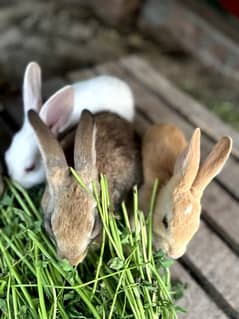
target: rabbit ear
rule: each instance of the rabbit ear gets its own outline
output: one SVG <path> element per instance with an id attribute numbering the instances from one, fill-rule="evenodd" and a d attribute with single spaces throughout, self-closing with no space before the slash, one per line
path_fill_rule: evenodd
<path id="1" fill-rule="evenodd" d="M 49 184 L 57 183 L 56 176 L 57 174 L 58 184 L 61 177 L 60 171 L 65 172 L 68 168 L 64 153 L 59 143 L 40 118 L 38 114 L 35 111 L 31 110 L 27 112 L 29 121 L 33 128 L 36 135 L 43 160 L 45 166 L 47 179 Z"/>
<path id="2" fill-rule="evenodd" d="M 39 112 L 42 104 L 41 97 L 41 70 L 39 65 L 35 62 L 32 62 L 27 65 L 25 72 L 23 86 L 23 94 L 24 112 L 26 117 L 28 111 L 31 109 L 36 110 L 34 111 Z"/>
<path id="3" fill-rule="evenodd" d="M 58 91 L 45 102 L 41 110 L 40 115 L 44 122 L 51 130 L 55 135 L 64 127 L 68 120 L 72 112 L 73 106 L 74 93 L 72 86 L 69 85 L 64 87 Z"/>
<path id="4" fill-rule="evenodd" d="M 178 185 L 177 185 L 181 192 L 182 191 L 188 191 L 191 187 L 194 181 L 198 171 L 200 159 L 200 137 L 201 133 L 199 128 L 197 128 L 194 132 L 190 142 L 188 146 L 186 148 L 178 157 L 175 164 L 174 171 L 174 175 L 179 177 L 178 181 Z"/>
<path id="5" fill-rule="evenodd" d="M 216 175 L 220 172 L 227 160 L 230 154 L 232 147 L 232 139 L 229 137 L 223 137 L 213 148 L 211 152 L 206 159 L 200 168 L 196 178 L 193 184 L 193 189 L 201 194 L 207 186 Z"/>
<path id="6" fill-rule="evenodd" d="M 96 131 L 96 126 L 94 122 L 94 119 L 91 113 L 87 110 L 83 110 L 79 124 L 77 128 L 75 137 L 74 154 L 74 159 L 75 169 L 81 173 L 84 172 L 84 177 L 87 177 L 88 182 L 93 179 L 97 177 L 96 166 L 96 151 L 95 147 Z"/>

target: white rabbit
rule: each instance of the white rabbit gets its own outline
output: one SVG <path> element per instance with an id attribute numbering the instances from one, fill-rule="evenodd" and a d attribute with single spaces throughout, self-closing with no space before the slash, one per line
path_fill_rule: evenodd
<path id="1" fill-rule="evenodd" d="M 44 122 L 52 131 L 56 135 L 64 131 L 78 122 L 80 118 L 82 110 L 87 109 L 94 113 L 103 111 L 107 111 L 115 113 L 129 121 L 133 121 L 134 117 L 134 100 L 132 92 L 128 85 L 118 78 L 106 75 L 98 76 L 94 78 L 70 85 L 66 86 L 58 91 L 45 102 L 42 107 L 41 88 L 41 70 L 39 64 L 32 62 L 27 65 L 24 77 L 23 90 L 24 120 L 22 127 L 14 136 L 10 146 L 5 154 L 5 161 L 7 166 L 8 172 L 12 179 L 20 183 L 23 187 L 28 188 L 41 183 L 45 181 L 45 172 L 37 142 L 27 117 L 27 112 L 31 109 L 35 110 Z"/>

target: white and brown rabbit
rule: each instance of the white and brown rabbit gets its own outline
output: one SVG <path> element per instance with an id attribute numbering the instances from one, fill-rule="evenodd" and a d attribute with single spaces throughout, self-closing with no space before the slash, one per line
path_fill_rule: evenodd
<path id="1" fill-rule="evenodd" d="M 200 167 L 200 128 L 195 130 L 189 143 L 187 143 L 182 131 L 174 126 L 163 124 L 156 124 L 149 128 L 144 137 L 142 148 L 142 155 L 144 178 L 144 183 L 140 190 L 139 194 L 140 208 L 146 212 L 150 198 L 154 181 L 157 177 L 159 181 L 159 188 L 156 198 L 153 216 L 154 247 L 157 249 L 163 249 L 171 258 L 178 258 L 182 256 L 186 250 L 188 244 L 199 227 L 201 208 L 201 200 L 204 190 L 211 181 L 222 169 L 231 151 L 232 145 L 232 141 L 230 137 L 223 137 L 219 141 L 213 148 L 211 152 Z"/>
<path id="2" fill-rule="evenodd" d="M 101 232 L 101 226 L 96 206 L 96 202 L 92 195 L 87 192 L 77 183 L 75 179 L 70 173 L 68 164 L 66 161 L 64 153 L 59 143 L 35 112 L 31 110 L 28 113 L 29 120 L 36 135 L 46 172 L 47 183 L 47 187 L 42 200 L 46 230 L 55 240 L 59 257 L 68 259 L 71 264 L 75 265 L 83 261 L 87 253 L 88 248 L 90 244 Z M 75 134 L 74 155 L 74 168 L 82 178 L 86 185 L 91 188 L 91 181 L 98 181 L 99 173 L 104 173 L 107 177 L 113 206 L 116 207 L 131 189 L 133 185 L 139 182 L 141 169 L 140 152 L 140 146 L 132 126 L 129 122 L 112 113 L 105 112 L 94 116 L 88 111 L 84 110 Z"/>
<path id="3" fill-rule="evenodd" d="M 35 110 L 44 122 L 51 130 L 55 136 L 78 123 L 81 115 L 82 110 L 86 108 L 95 113 L 103 111 L 113 112 L 132 122 L 134 118 L 135 111 L 133 94 L 129 86 L 123 81 L 118 78 L 107 75 L 100 75 L 84 81 L 78 82 L 65 86 L 54 94 L 42 105 L 41 82 L 41 68 L 36 62 L 30 62 L 27 67 L 24 75 L 23 90 L 24 121 L 22 127 L 14 136 L 8 149 L 5 153 L 5 160 L 8 172 L 12 179 L 16 181 L 26 188 L 32 187 L 45 181 L 45 172 L 39 150 L 31 126 L 28 121 L 27 112 L 31 109 Z"/>

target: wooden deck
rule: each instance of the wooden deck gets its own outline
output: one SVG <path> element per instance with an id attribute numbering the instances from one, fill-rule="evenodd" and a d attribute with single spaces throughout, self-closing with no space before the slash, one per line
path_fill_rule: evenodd
<path id="1" fill-rule="evenodd" d="M 200 229 L 190 244 L 186 254 L 173 267 L 173 275 L 187 285 L 184 297 L 178 303 L 188 309 L 188 313 L 180 315 L 180 318 L 195 319 L 214 319 L 239 318 L 239 208 L 238 204 L 239 198 L 239 134 L 194 100 L 176 88 L 146 61 L 140 58 L 133 56 L 122 59 L 116 63 L 101 65 L 91 70 L 70 73 L 66 79 L 57 78 L 45 84 L 44 92 L 45 98 L 66 83 L 83 79 L 102 73 L 115 75 L 127 81 L 133 89 L 135 95 L 137 108 L 137 128 L 141 134 L 152 122 L 166 122 L 173 123 L 182 129 L 189 139 L 195 127 L 202 127 L 202 152 L 204 156 L 208 153 L 214 143 L 223 135 L 233 136 L 234 144 L 232 155 L 223 171 L 205 192 L 203 203 L 203 211 Z M 19 97 L 16 96 L 2 101 L 0 105 L 0 129 L 1 133 L 0 148 L 1 154 L 9 142 L 12 130 L 17 128 L 21 120 Z"/>

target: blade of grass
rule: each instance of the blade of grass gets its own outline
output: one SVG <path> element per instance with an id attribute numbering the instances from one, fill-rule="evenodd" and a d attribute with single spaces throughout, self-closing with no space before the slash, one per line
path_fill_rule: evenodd
<path id="1" fill-rule="evenodd" d="M 38 256 L 38 248 L 36 245 L 34 250 L 35 254 L 35 262 L 36 272 L 37 286 L 39 299 L 40 309 L 41 315 L 43 319 L 47 319 L 48 318 L 45 301 L 43 288 L 42 283 L 41 268 Z"/>
<path id="2" fill-rule="evenodd" d="M 147 218 L 148 224 L 148 260 L 152 261 L 153 259 L 152 246 L 153 248 L 153 241 L 152 237 L 153 231 L 152 223 L 153 219 L 153 213 L 155 202 L 157 192 L 158 188 L 158 179 L 156 179 L 154 183 L 152 194 L 150 202 L 150 206 L 148 216 L 148 220 Z"/>
<path id="3" fill-rule="evenodd" d="M 13 308 L 14 318 L 17 319 L 18 319 L 18 310 L 17 301 L 16 292 L 16 288 L 12 286 L 11 288 L 12 292 L 12 298 Z"/>
<path id="4" fill-rule="evenodd" d="M 10 302 L 10 296 L 11 282 L 11 278 L 10 275 L 8 279 L 7 292 L 6 301 L 7 301 L 8 317 L 10 319 L 12 319 L 12 314 Z"/>

